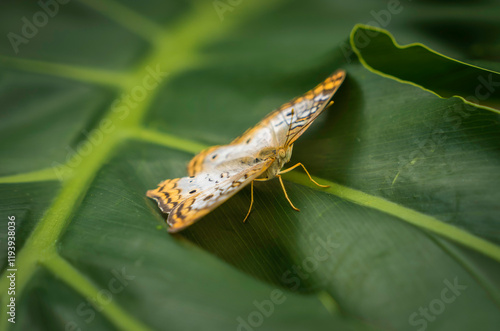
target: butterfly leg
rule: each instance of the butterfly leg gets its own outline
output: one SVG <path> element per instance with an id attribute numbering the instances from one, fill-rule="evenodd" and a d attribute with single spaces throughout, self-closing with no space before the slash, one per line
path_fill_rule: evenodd
<path id="1" fill-rule="evenodd" d="M 278 173 L 277 177 L 278 177 L 284 192 L 286 198 L 294 210 L 299 211 L 300 211 L 299 209 L 295 207 L 291 201 L 288 196 L 281 177 Z"/>
<path id="2" fill-rule="evenodd" d="M 318 183 L 314 180 L 312 178 L 309 173 L 305 167 L 302 163 L 297 163 L 297 164 L 285 170 L 279 172 L 279 174 L 280 174 L 286 173 L 294 169 L 299 166 L 303 166 L 302 167 L 308 176 L 311 181 L 315 184 L 320 187 L 325 188 L 329 187 L 329 185 L 322 185 Z"/>
<path id="3" fill-rule="evenodd" d="M 253 180 L 251 183 L 251 201 L 249 209 L 247 214 L 243 221 L 244 223 L 250 214 L 253 204 L 254 199 L 253 196 Z"/>

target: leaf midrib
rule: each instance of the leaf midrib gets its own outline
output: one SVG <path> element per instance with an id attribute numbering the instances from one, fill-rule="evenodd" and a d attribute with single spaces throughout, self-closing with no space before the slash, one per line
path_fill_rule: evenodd
<path id="1" fill-rule="evenodd" d="M 307 176 L 299 171 L 295 171 L 284 175 L 289 181 L 306 186 L 312 189 L 335 195 L 341 198 L 366 207 L 377 210 L 395 217 L 420 228 L 430 231 L 479 252 L 500 262 L 500 247 L 490 242 L 451 225 L 445 223 L 434 217 L 427 215 L 394 202 L 357 190 L 344 186 L 316 176 L 312 176 L 317 182 L 324 183 L 331 186 L 325 189 L 319 188 L 311 182 Z M 171 135 L 145 129 L 135 131 L 131 131 L 129 137 L 133 139 L 140 140 L 191 153 L 197 153 L 202 149 L 208 147 L 188 140 L 178 138 Z M 193 150 L 192 146 L 197 146 L 198 150 Z M 176 144 L 177 140 L 182 141 L 182 144 Z"/>
<path id="2" fill-rule="evenodd" d="M 366 207 L 377 210 L 396 217 L 406 222 L 432 232 L 461 244 L 496 260 L 500 262 L 500 247 L 488 241 L 473 235 L 468 232 L 445 223 L 436 218 L 373 195 L 341 185 L 319 177 L 313 176 L 316 181 L 331 185 L 326 189 L 320 189 L 311 183 L 305 174 L 298 172 L 293 172 L 286 175 L 287 180 L 324 192 L 335 195 L 341 198 Z M 137 128 L 124 131 L 123 139 L 133 139 L 147 142 L 190 153 L 195 154 L 210 146 L 190 140 L 178 137 L 177 136 L 142 128 Z M 16 175 L 15 179 L 22 180 L 23 175 Z M 32 173 L 27 173 L 28 178 L 33 178 Z M 40 177 L 41 180 L 46 180 L 46 177 Z M 46 174 L 49 171 L 39 171 Z M 11 182 L 10 177 L 6 177 Z"/>
<path id="3" fill-rule="evenodd" d="M 225 24 L 215 19 L 217 16 L 210 2 L 194 2 L 194 11 L 187 14 L 170 29 L 156 30 L 152 37 L 148 38 L 153 44 L 153 51 L 137 66 L 137 70 L 131 73 L 116 73 L 103 70 L 89 69 L 63 64 L 53 64 L 35 60 L 19 59 L 2 56 L 3 63 L 20 69 L 117 87 L 123 93 L 129 93 L 133 87 L 142 85 L 142 80 L 147 74 L 147 67 L 168 72 L 169 76 L 160 81 L 162 85 L 176 74 L 182 72 L 196 64 L 199 60 L 197 48 L 217 38 L 238 23 L 244 22 L 246 18 L 277 4 L 281 0 L 250 2 L 245 9 L 240 11 L 239 20 L 227 20 Z M 123 133 L 130 129 L 139 127 L 144 116 L 159 87 L 155 88 L 143 101 L 139 102 L 130 115 L 121 121 L 119 113 L 113 111 L 112 106 L 103 118 L 112 122 L 116 127 L 115 131 L 104 137 L 102 143 L 96 146 L 91 154 L 75 167 L 72 175 L 63 180 L 61 190 L 34 229 L 17 256 L 16 267 L 23 272 L 17 273 L 16 286 L 16 296 L 20 298 L 28 282 L 41 264 L 54 273 L 59 273 L 53 264 L 61 266 L 64 260 L 58 255 L 55 245 L 70 222 L 70 218 L 77 208 L 98 171 L 111 155 L 118 144 L 124 140 Z M 117 9 L 130 16 L 131 10 L 111 0 L 105 0 L 106 5 L 102 7 L 92 0 L 86 2 L 104 15 L 130 29 L 134 32 L 145 37 L 129 20 L 120 19 L 109 7 Z M 124 325 L 119 322 L 122 310 L 117 306 L 107 306 L 101 312 L 119 327 L 132 330 L 136 327 L 147 329 L 140 322 Z M 48 180 L 52 177 L 48 168 L 26 174 L 31 179 Z M 89 294 L 89 285 L 77 287 L 73 277 L 61 277 L 71 286 L 83 295 Z M 7 293 L 8 281 L 4 271 L 0 284 L 3 293 Z M 4 178 L 1 182 L 13 182 L 24 179 L 22 174 Z M 2 319 L 0 330 L 7 330 L 7 319 Z M 203 25 L 204 29 L 192 33 L 197 24 Z M 5 294 L 2 299 L 2 307 L 6 306 L 8 298 Z M 165 56 L 175 49 L 174 57 Z M 149 28 L 157 25 L 150 23 Z M 65 268 L 69 273 L 72 269 Z M 4 308 L 1 313 L 5 315 Z"/>

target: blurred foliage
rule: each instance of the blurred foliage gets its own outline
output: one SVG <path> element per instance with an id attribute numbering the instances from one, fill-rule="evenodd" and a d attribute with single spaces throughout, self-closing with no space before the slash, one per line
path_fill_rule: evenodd
<path id="1" fill-rule="evenodd" d="M 499 221 L 500 145 L 499 99 L 500 38 L 498 1 L 261 1 L 179 1 L 85 0 L 61 2 L 5 1 L 0 4 L 0 27 L 5 37 L 0 40 L 0 206 L 5 226 L 0 229 L 0 252 L 7 252 L 7 216 L 16 216 L 16 324 L 5 320 L 9 286 L 6 253 L 0 253 L 2 310 L 0 330 L 469 330 L 496 330 L 500 322 L 500 225 Z M 202 147 L 229 142 L 273 109 L 311 88 L 340 66 L 347 71 L 347 79 L 335 97 L 335 102 L 295 144 L 292 162 L 303 162 L 318 181 L 332 185 L 327 189 L 316 188 L 299 169 L 284 176 L 289 196 L 302 212 L 293 212 L 276 181 L 255 184 L 255 207 L 246 224 L 241 223 L 250 202 L 250 189 L 245 189 L 195 225 L 176 235 L 168 235 L 162 213 L 144 194 L 162 180 L 186 175 L 185 165 Z"/>

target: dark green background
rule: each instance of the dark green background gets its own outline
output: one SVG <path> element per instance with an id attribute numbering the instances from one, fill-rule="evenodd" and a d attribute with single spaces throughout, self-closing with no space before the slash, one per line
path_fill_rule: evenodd
<path id="1" fill-rule="evenodd" d="M 0 197 L 1 330 L 236 330 L 240 318 L 256 317 L 256 304 L 268 300 L 277 289 L 286 297 L 254 330 L 419 330 L 423 324 L 410 323 L 410 317 L 424 308 L 440 300 L 447 283 L 457 281 L 466 288 L 426 325 L 426 330 L 496 330 L 499 324 L 500 195 L 499 88 L 495 86 L 486 99 L 473 101 L 482 77 L 500 83 L 500 6 L 499 1 L 401 1 L 398 7 L 383 1 L 235 1 L 220 17 L 212 1 L 183 1 L 81 0 L 62 5 L 16 53 L 8 38 L 12 33 L 22 36 L 23 16 L 29 21 L 42 10 L 36 1 L 4 1 L 0 6 Z M 314 86 L 339 67 L 347 70 L 347 79 L 334 98 L 335 102 L 295 144 L 292 162 L 303 162 L 319 182 L 332 184 L 329 189 L 320 189 L 308 182 L 300 169 L 284 176 L 289 196 L 301 212 L 292 211 L 277 181 L 255 184 L 255 207 L 246 224 L 242 224 L 251 197 L 248 187 L 193 226 L 177 235 L 168 235 L 162 213 L 144 194 L 161 180 L 186 175 L 185 166 L 192 156 L 206 146 L 227 143 L 278 106 Z M 7 218 L 10 214 L 16 216 L 16 325 L 6 322 L 7 286 Z M 124 110 L 125 101 L 155 68 L 166 73 L 159 85 Z M 335 248 L 298 282 L 289 280 L 294 269 L 309 262 L 327 239 L 335 243 Z M 111 124 L 112 128 L 100 136 L 92 130 Z M 379 32 L 358 24 L 374 25 L 389 30 Z M 420 44 L 403 49 L 392 43 L 391 34 L 399 45 Z M 89 153 L 74 155 L 85 143 Z M 94 144 L 87 140 L 93 131 Z"/>

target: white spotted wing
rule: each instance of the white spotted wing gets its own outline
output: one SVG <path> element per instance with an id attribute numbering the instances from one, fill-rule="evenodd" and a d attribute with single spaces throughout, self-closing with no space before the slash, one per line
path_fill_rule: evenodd
<path id="1" fill-rule="evenodd" d="M 273 157 L 261 157 L 261 151 L 291 146 L 296 139 L 309 127 L 314 120 L 329 104 L 334 94 L 342 83 L 345 77 L 345 71 L 339 69 L 315 88 L 285 104 L 267 116 L 255 126 L 247 131 L 228 145 L 211 147 L 201 152 L 192 159 L 188 166 L 188 177 L 166 180 L 160 183 L 156 189 L 147 191 L 147 196 L 156 200 L 161 210 L 169 214 L 167 222 L 170 226 L 169 231 L 174 232 L 180 231 L 193 223 L 217 207 L 266 171 L 277 159 Z"/>

